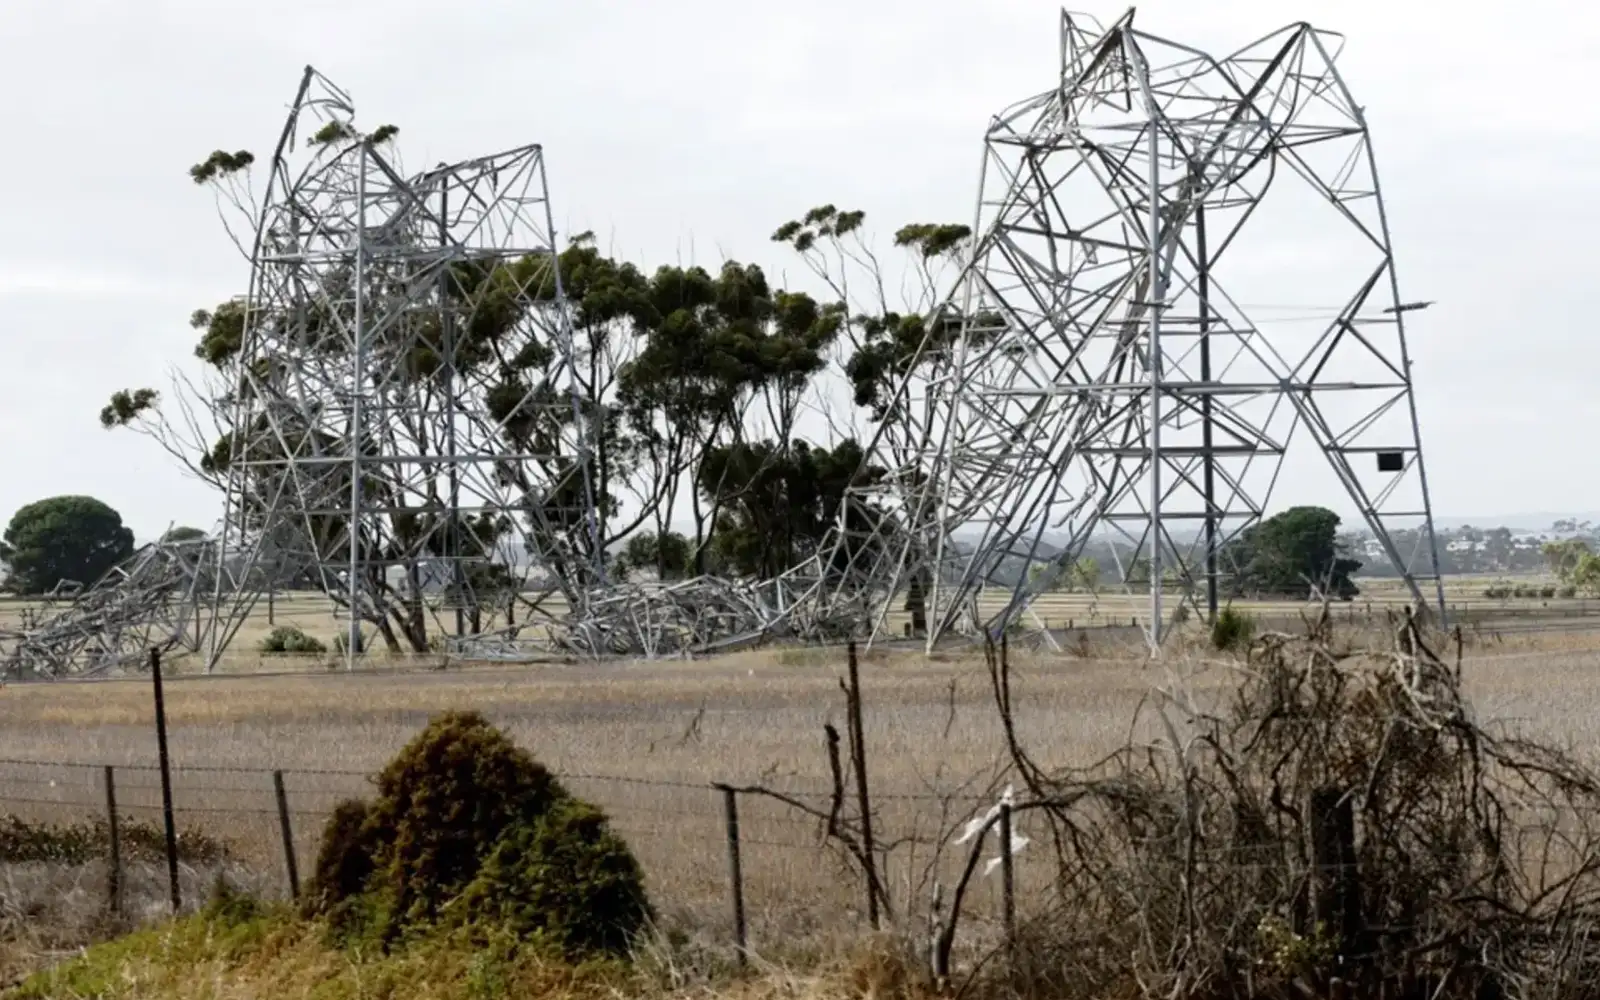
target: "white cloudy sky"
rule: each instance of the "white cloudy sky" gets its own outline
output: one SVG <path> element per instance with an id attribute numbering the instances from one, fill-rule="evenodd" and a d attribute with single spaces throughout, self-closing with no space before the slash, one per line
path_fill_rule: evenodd
<path id="1" fill-rule="evenodd" d="M 776 224 L 823 200 L 862 208 L 886 232 L 902 221 L 968 219 L 986 116 L 1052 82 L 1056 5 L 1042 0 L 674 0 L 462 0 L 448 5 L 411 0 L 242 3 L 229 0 L 7 0 L 0 40 L 0 133 L 7 141 L 0 167 L 0 330 L 11 350 L 0 372 L 0 434 L 8 473 L 0 479 L 0 519 L 22 503 L 57 493 L 93 493 L 115 506 L 142 537 L 175 522 L 210 524 L 217 502 L 141 438 L 101 431 L 95 414 L 113 389 L 156 384 L 193 346 L 188 312 L 240 290 L 244 270 L 217 225 L 211 200 L 185 177 L 186 167 L 216 147 L 266 149 L 308 61 L 353 93 L 366 121 L 400 123 L 411 164 L 470 155 L 534 140 L 546 143 L 559 228 L 594 230 L 621 252 L 652 263 L 676 257 L 753 259 L 776 271 L 793 264 L 766 239 Z M 1411 328 L 1436 511 L 1443 515 L 1600 509 L 1600 473 L 1585 431 L 1599 423 L 1591 282 L 1600 172 L 1600 103 L 1590 98 L 1600 58 L 1600 16 L 1575 0 L 1534 0 L 1492 9 L 1419 0 L 1149 0 L 1138 12 L 1145 29 L 1222 51 L 1299 18 L 1350 36 L 1341 65 L 1375 132 L 1406 297 L 1438 300 Z M 1106 21 L 1122 12 L 1111 3 L 1092 11 Z"/>

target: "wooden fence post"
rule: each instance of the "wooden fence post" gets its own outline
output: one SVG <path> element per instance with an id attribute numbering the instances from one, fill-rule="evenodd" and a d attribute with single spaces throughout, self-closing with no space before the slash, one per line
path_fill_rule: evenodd
<path id="1" fill-rule="evenodd" d="M 179 880 L 177 840 L 174 813 L 163 687 L 162 682 L 160 650 L 153 646 L 148 654 L 152 677 L 163 809 L 171 909 L 175 914 L 181 909 L 181 893 Z"/>
<path id="2" fill-rule="evenodd" d="M 108 765 L 104 767 L 104 786 L 107 815 L 108 841 L 107 899 L 110 912 L 114 915 L 122 913 L 120 829 L 116 799 L 114 766 Z"/>
<path id="3" fill-rule="evenodd" d="M 274 770 L 273 777 L 276 803 L 291 899 L 298 899 L 300 895 L 300 883 L 288 802 L 282 770 Z"/>
<path id="4" fill-rule="evenodd" d="M 862 705 L 857 649 L 856 643 L 852 640 L 847 646 L 850 722 L 852 732 L 854 767 L 862 835 L 862 854 L 867 880 L 869 921 L 876 931 L 880 926 L 879 893 L 880 888 L 877 874 L 866 758 Z"/>
<path id="5" fill-rule="evenodd" d="M 729 860 L 731 897 L 736 945 L 736 960 L 740 969 L 747 968 L 748 952 L 747 925 L 743 889 L 742 865 L 738 811 L 736 790 L 730 786 L 718 785 L 723 794 L 726 825 L 726 838 Z"/>

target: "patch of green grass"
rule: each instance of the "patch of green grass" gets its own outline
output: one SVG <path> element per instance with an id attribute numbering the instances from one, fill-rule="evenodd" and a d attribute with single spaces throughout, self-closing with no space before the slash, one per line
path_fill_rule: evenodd
<path id="1" fill-rule="evenodd" d="M 245 960 L 274 935 L 283 933 L 288 925 L 284 911 L 264 908 L 245 914 L 225 907 L 208 908 L 205 912 L 158 927 L 143 930 L 88 948 L 81 956 L 30 977 L 7 995 L 15 1000 L 132 997 L 148 995 L 187 996 L 183 993 L 147 992 L 147 988 L 162 982 L 175 985 L 196 974 L 203 966 L 233 966 Z"/>
<path id="2" fill-rule="evenodd" d="M 464 928 L 410 941 L 404 949 L 355 953 L 329 945 L 325 928 L 282 907 L 238 907 L 237 901 L 90 948 L 83 955 L 32 977 L 5 995 L 6 1000 L 58 1000 L 65 997 L 104 1000 L 284 1000 L 291 997 L 312 1000 L 486 1000 L 503 997 L 538 997 L 542 1000 L 610 1000 L 639 991 L 642 980 L 618 959 L 573 964 L 504 933 L 474 932 Z"/>

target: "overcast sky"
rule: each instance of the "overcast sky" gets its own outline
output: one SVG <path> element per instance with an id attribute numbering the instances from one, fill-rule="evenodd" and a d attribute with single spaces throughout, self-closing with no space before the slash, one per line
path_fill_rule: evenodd
<path id="1" fill-rule="evenodd" d="M 303 66 L 311 62 L 355 97 L 362 122 L 400 124 L 407 163 L 421 165 L 535 141 L 545 143 L 558 228 L 594 231 L 621 254 L 641 260 L 755 260 L 776 274 L 794 262 L 767 239 L 777 224 L 824 200 L 862 209 L 884 234 L 906 221 L 969 219 L 987 116 L 1053 82 L 1057 5 L 1039 0 L 674 0 L 306 2 L 7 0 L 0 49 L 1 106 L 0 331 L 12 348 L 0 373 L 1 515 L 45 495 L 82 492 L 105 499 L 144 538 L 174 522 L 210 525 L 218 500 L 140 437 L 100 430 L 96 413 L 114 389 L 166 383 L 166 369 L 192 350 L 189 312 L 241 291 L 246 271 L 219 227 L 211 198 L 188 180 L 185 169 L 215 147 L 269 152 Z M 1589 455 L 1600 408 L 1592 301 L 1600 151 L 1600 103 L 1590 99 L 1600 56 L 1600 14 L 1573 0 L 1528 0 L 1488 17 L 1434 1 L 1153 0 L 1139 6 L 1144 29 L 1223 52 L 1298 18 L 1348 35 L 1341 66 L 1373 129 L 1406 298 L 1438 300 L 1410 329 L 1435 509 L 1441 516 L 1600 509 L 1600 464 Z M 1090 10 L 1106 22 L 1123 11 L 1111 3 Z"/>

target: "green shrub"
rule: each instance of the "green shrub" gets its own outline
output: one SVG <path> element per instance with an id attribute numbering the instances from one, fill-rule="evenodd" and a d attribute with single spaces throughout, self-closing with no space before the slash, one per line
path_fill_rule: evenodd
<path id="1" fill-rule="evenodd" d="M 57 824 L 6 816 L 0 818 L 0 863 L 18 864 L 48 862 L 76 865 L 104 858 L 109 848 L 109 830 L 103 819 L 85 823 Z M 144 861 L 165 859 L 165 831 L 159 823 L 123 817 L 119 822 L 120 848 L 125 858 Z M 227 844 L 191 828 L 179 828 L 177 839 L 178 854 L 181 861 L 203 864 L 225 860 L 229 857 Z"/>
<path id="2" fill-rule="evenodd" d="M 341 803 L 327 824 L 304 907 L 307 914 L 325 916 L 337 939 L 389 945 L 439 924 L 487 924 L 545 941 L 571 954 L 620 950 L 650 915 L 638 866 L 624 842 L 609 830 L 601 811 L 570 796 L 542 765 L 474 711 L 436 716 L 378 775 L 375 801 Z"/>
<path id="3" fill-rule="evenodd" d="M 135 821 L 124 818 L 119 823 L 120 845 L 125 857 L 138 857 L 153 860 L 166 858 L 165 826 L 158 821 L 143 820 Z M 228 844 L 194 828 L 180 828 L 177 832 L 177 852 L 180 859 L 195 863 L 214 863 L 228 859 L 230 855 Z M 104 825 L 98 821 L 94 824 L 97 830 L 104 831 Z M 105 839 L 109 845 L 109 832 L 103 832 Z"/>
<path id="4" fill-rule="evenodd" d="M 610 830 L 605 815 L 593 805 L 567 798 L 554 804 L 536 824 L 514 826 L 501 838 L 462 897 L 463 916 L 470 921 L 503 927 L 520 936 L 541 939 L 573 957 L 593 953 L 621 954 L 652 917 L 640 868 L 624 841 Z"/>
<path id="5" fill-rule="evenodd" d="M 344 654 L 347 650 L 349 644 L 348 627 L 344 626 L 334 634 L 331 645 L 334 652 Z M 375 633 L 364 630 L 359 633 L 359 645 L 358 652 L 370 651 Z"/>
<path id="6" fill-rule="evenodd" d="M 1221 610 L 1212 625 L 1211 634 L 1212 645 L 1219 651 L 1229 651 L 1247 645 L 1254 634 L 1255 622 L 1248 614 L 1227 606 Z"/>
<path id="7" fill-rule="evenodd" d="M 1555 597 L 1557 593 L 1557 588 L 1553 586 L 1545 586 L 1540 589 L 1540 597 L 1544 599 L 1549 599 Z"/>
<path id="8" fill-rule="evenodd" d="M 302 907 L 308 914 L 333 913 L 341 904 L 362 893 L 376 868 L 379 843 L 375 828 L 369 823 L 369 810 L 365 801 L 347 800 L 337 805 L 324 826 L 320 846 L 312 876 L 307 886 Z"/>
<path id="9" fill-rule="evenodd" d="M 260 643 L 260 652 L 267 654 L 312 654 L 326 652 L 326 646 L 319 640 L 295 626 L 278 626 Z"/>
<path id="10" fill-rule="evenodd" d="M 1577 597 L 1577 587 L 1572 585 L 1567 585 L 1560 588 L 1558 592 L 1558 596 L 1565 599 L 1571 599 Z"/>
<path id="11" fill-rule="evenodd" d="M 516 822 L 536 822 L 555 800 L 567 794 L 547 770 L 476 712 L 448 712 L 436 718 L 391 761 L 378 777 L 379 797 L 372 814 L 386 841 L 397 902 L 404 919 L 432 921 L 441 905 L 464 890 L 502 833 Z"/>

